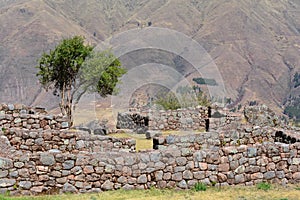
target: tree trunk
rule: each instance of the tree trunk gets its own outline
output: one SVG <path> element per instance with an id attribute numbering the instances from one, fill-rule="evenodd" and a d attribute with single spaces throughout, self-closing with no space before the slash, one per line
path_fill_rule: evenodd
<path id="1" fill-rule="evenodd" d="M 66 116 L 68 120 L 69 126 L 70 128 L 73 124 L 72 107 L 72 101 L 71 94 L 70 96 L 71 90 L 69 89 L 63 89 L 61 92 L 61 99 L 60 104 L 61 114 L 62 112 L 63 116 Z"/>

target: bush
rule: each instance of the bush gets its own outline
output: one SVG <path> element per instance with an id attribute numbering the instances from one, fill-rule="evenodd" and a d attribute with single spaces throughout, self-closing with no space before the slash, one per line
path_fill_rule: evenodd
<path id="1" fill-rule="evenodd" d="M 264 182 L 260 182 L 262 183 L 257 184 L 257 189 L 263 190 L 266 191 L 271 189 L 271 184 Z"/>
<path id="2" fill-rule="evenodd" d="M 181 106 L 175 95 L 172 93 L 170 93 L 163 97 L 160 97 L 155 103 L 161 106 L 166 110 L 175 110 L 181 108 Z"/>
<path id="3" fill-rule="evenodd" d="M 207 188 L 205 184 L 203 183 L 199 183 L 199 182 L 195 184 L 194 187 L 194 191 L 198 191 L 196 192 L 201 191 L 206 191 Z"/>

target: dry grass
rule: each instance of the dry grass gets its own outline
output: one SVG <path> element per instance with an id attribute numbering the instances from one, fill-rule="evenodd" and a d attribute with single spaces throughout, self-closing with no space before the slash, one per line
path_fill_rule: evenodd
<path id="1" fill-rule="evenodd" d="M 123 190 L 104 192 L 97 194 L 69 194 L 54 196 L 28 197 L 8 198 L 0 198 L 0 200 L 27 200 L 31 199 L 38 200 L 57 200 L 61 199 L 68 200 L 107 200 L 105 199 L 114 200 L 137 200 L 141 199 L 146 200 L 163 200 L 167 199 L 186 200 L 220 200 L 218 199 L 225 200 L 300 200 L 300 193 L 299 186 L 293 185 L 285 188 L 277 186 L 273 186 L 271 190 L 265 191 L 259 190 L 254 187 L 234 187 L 214 188 L 210 188 L 206 191 L 197 192 L 190 190 L 183 191 L 173 190 L 159 190 L 155 189 L 145 190 L 137 190 L 127 191 Z"/>

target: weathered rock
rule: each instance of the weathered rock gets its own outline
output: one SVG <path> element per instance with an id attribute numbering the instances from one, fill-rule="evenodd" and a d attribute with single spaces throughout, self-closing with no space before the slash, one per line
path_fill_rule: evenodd
<path id="1" fill-rule="evenodd" d="M 125 190 L 132 190 L 136 188 L 134 186 L 129 184 L 125 184 L 122 188 Z"/>
<path id="2" fill-rule="evenodd" d="M 53 154 L 47 153 L 42 153 L 40 156 L 40 161 L 43 165 L 47 166 L 51 166 L 55 164 L 55 162 L 56 162 L 54 157 Z"/>
<path id="3" fill-rule="evenodd" d="M 295 180 L 299 181 L 300 179 L 300 172 L 297 172 L 293 174 L 292 178 Z"/>
<path id="4" fill-rule="evenodd" d="M 107 180 L 102 184 L 101 189 L 106 190 L 113 190 L 114 188 L 114 183 L 109 180 Z"/>
<path id="5" fill-rule="evenodd" d="M 137 183 L 142 184 L 148 183 L 147 182 L 147 176 L 144 174 L 142 175 L 137 178 Z"/>
<path id="6" fill-rule="evenodd" d="M 0 178 L 4 178 L 8 176 L 8 170 L 0 170 Z"/>
<path id="7" fill-rule="evenodd" d="M 193 173 L 191 171 L 187 170 L 186 169 L 183 173 L 183 179 L 189 180 L 193 179 Z"/>
<path id="8" fill-rule="evenodd" d="M 186 165 L 187 161 L 188 160 L 184 157 L 178 157 L 180 158 L 176 158 L 176 161 L 177 165 L 182 166 Z"/>
<path id="9" fill-rule="evenodd" d="M 16 182 L 16 180 L 14 179 L 2 178 L 4 179 L 0 179 L 0 188 L 9 187 L 13 186 Z"/>
<path id="10" fill-rule="evenodd" d="M 182 178 L 182 173 L 180 172 L 176 172 L 178 173 L 174 173 L 172 176 L 172 180 L 177 181 L 181 181 L 183 177 Z"/>
<path id="11" fill-rule="evenodd" d="M 13 163 L 11 159 L 4 158 L 0 157 L 0 169 L 9 169 L 13 168 Z"/>
<path id="12" fill-rule="evenodd" d="M 241 175 L 236 175 L 235 178 L 235 182 L 236 184 L 243 183 L 245 182 L 245 178 L 243 174 L 239 174 Z"/>
<path id="13" fill-rule="evenodd" d="M 20 187 L 27 190 L 31 188 L 32 187 L 32 183 L 29 181 L 20 181 L 18 185 L 20 186 L 18 187 Z"/>
<path id="14" fill-rule="evenodd" d="M 219 164 L 218 171 L 222 172 L 226 172 L 229 171 L 230 168 L 228 163 L 222 163 L 224 164 Z"/>
<path id="15" fill-rule="evenodd" d="M 183 180 L 179 182 L 178 185 L 179 188 L 186 189 L 188 188 L 187 182 L 184 180 Z"/>
<path id="16" fill-rule="evenodd" d="M 78 192 L 78 191 L 75 186 L 74 186 L 69 183 L 65 183 L 63 186 L 63 191 L 66 192 L 74 193 Z"/>

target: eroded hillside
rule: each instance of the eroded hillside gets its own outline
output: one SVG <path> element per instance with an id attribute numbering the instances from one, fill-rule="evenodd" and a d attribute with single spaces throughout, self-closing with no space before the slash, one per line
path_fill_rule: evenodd
<path id="1" fill-rule="evenodd" d="M 223 77 L 227 92 L 227 96 L 234 100 L 235 105 L 255 100 L 267 104 L 278 111 L 282 110 L 282 105 L 290 99 L 298 96 L 300 91 L 292 83 L 295 74 L 300 69 L 300 11 L 300 2 L 296 0 L 232 0 L 228 1 L 222 0 L 162 0 L 147 1 L 143 0 L 119 0 L 115 1 L 103 0 L 77 1 L 35 0 L 25 0 L 21 1 L 2 1 L 0 12 L 0 83 L 1 101 L 8 102 L 21 102 L 27 104 L 34 104 L 53 105 L 53 96 L 44 92 L 40 88 L 35 76 L 37 59 L 43 51 L 47 51 L 55 46 L 61 38 L 73 35 L 84 35 L 90 43 L 96 44 L 115 34 L 131 29 L 148 26 L 169 28 L 179 31 L 196 40 L 212 57 Z M 145 62 L 147 55 L 137 56 Z M 133 61 L 126 64 L 132 66 Z M 181 67 L 186 67 L 181 63 Z"/>

